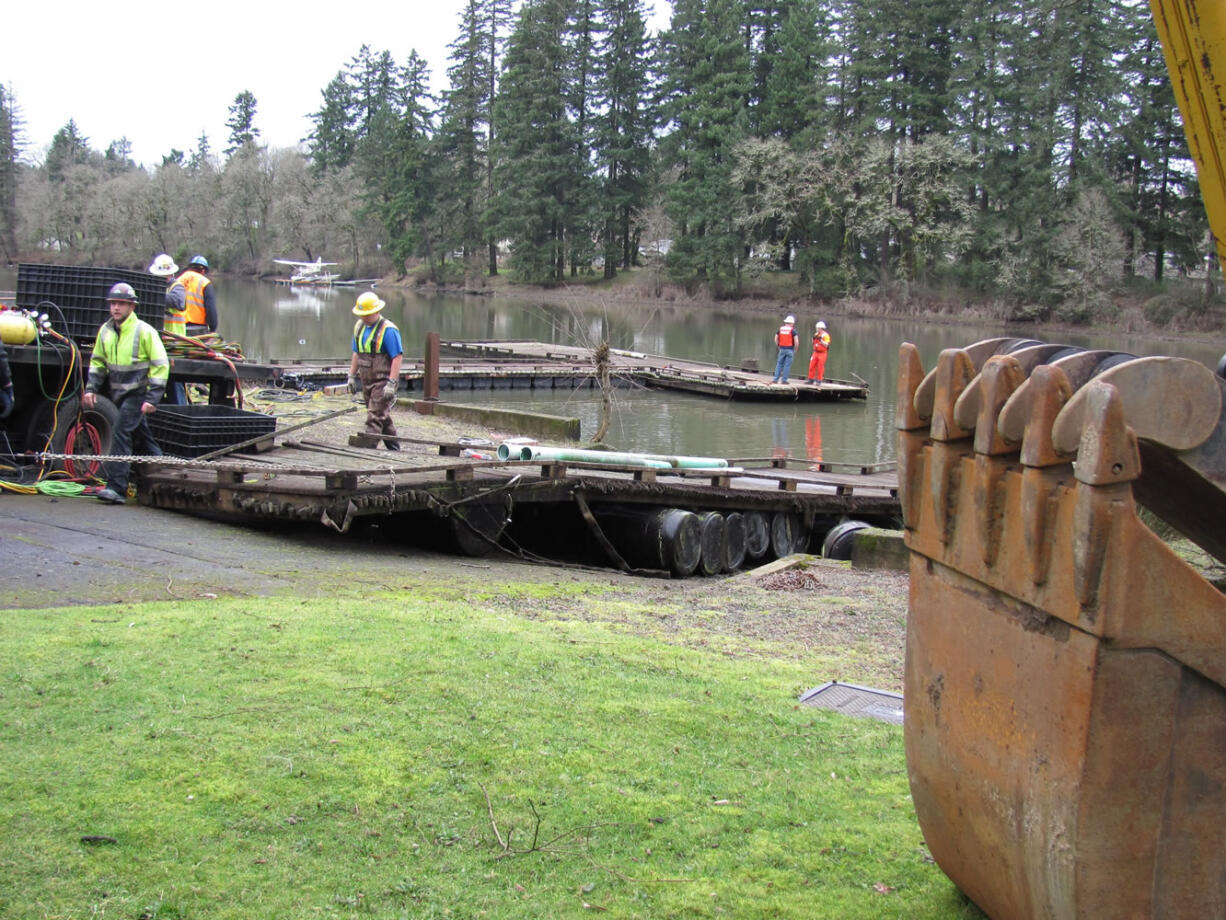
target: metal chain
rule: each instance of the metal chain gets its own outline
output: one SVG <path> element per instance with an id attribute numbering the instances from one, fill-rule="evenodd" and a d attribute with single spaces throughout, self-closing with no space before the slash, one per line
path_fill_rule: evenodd
<path id="1" fill-rule="evenodd" d="M 35 454 L 7 455 L 16 459 L 26 459 L 31 458 L 39 461 L 58 460 L 111 462 L 116 461 L 171 466 L 196 466 L 214 469 L 225 469 L 226 467 L 213 461 L 206 461 L 166 456 L 114 455 L 71 454 L 59 453 L 33 453 Z"/>

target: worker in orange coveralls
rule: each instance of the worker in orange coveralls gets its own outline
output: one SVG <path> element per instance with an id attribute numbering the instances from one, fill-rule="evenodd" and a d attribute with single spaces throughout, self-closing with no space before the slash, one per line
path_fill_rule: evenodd
<path id="1" fill-rule="evenodd" d="M 823 382 L 824 370 L 831 340 L 830 336 L 826 330 L 826 323 L 818 320 L 812 340 L 812 353 L 806 383 L 811 384 Z"/>

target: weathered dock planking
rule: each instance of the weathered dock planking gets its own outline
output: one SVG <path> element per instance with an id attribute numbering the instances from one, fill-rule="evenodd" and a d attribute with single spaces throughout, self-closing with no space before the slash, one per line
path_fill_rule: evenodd
<path id="1" fill-rule="evenodd" d="M 438 382 L 440 391 L 500 389 L 577 389 L 598 387 L 590 349 L 528 341 L 478 342 L 449 341 L 440 344 L 447 356 L 440 361 Z M 725 368 L 715 364 L 613 349 L 609 355 L 614 386 L 645 386 L 725 399 L 776 401 L 826 401 L 868 398 L 867 382 L 828 379 L 811 386 L 796 378 L 787 384 L 772 384 L 770 376 L 750 369 Z M 348 373 L 348 358 L 239 365 L 239 373 L 244 379 L 270 385 L 297 387 L 343 382 Z M 408 393 L 423 392 L 426 376 L 425 360 L 404 360 L 401 370 L 401 385 Z"/>
<path id="2" fill-rule="evenodd" d="M 357 521 L 378 522 L 383 529 L 401 527 L 418 534 L 432 527 L 461 551 L 475 554 L 490 550 L 511 518 L 532 518 L 541 532 L 566 532 L 600 509 L 634 507 L 762 514 L 783 520 L 796 550 L 847 517 L 888 525 L 898 518 L 897 478 L 893 470 L 847 467 L 844 472 L 817 463 L 794 469 L 779 459 L 745 460 L 727 468 L 652 470 L 598 463 L 478 460 L 459 457 L 464 444 L 403 439 L 399 453 L 285 438 L 269 453 L 210 461 L 167 461 L 146 469 L 141 479 L 141 501 L 151 506 L 224 516 L 239 522 L 313 522 L 345 532 Z M 532 543 L 532 526 L 515 533 L 518 546 Z"/>

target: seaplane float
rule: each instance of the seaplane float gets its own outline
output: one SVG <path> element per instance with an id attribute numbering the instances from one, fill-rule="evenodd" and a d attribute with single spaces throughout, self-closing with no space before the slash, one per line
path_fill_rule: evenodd
<path id="1" fill-rule="evenodd" d="M 328 272 L 324 270 L 339 263 L 323 262 L 321 257 L 312 262 L 306 262 L 283 259 L 273 259 L 276 264 L 287 266 L 291 269 L 291 275 L 285 282 L 292 285 L 321 285 L 326 286 L 338 283 L 340 277 L 339 273 Z"/>

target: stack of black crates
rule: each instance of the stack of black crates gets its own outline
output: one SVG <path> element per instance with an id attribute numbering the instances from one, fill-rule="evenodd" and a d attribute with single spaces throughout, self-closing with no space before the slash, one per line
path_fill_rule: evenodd
<path id="1" fill-rule="evenodd" d="M 138 297 L 137 315 L 160 332 L 164 321 L 166 280 L 141 271 L 127 269 L 56 265 L 37 263 L 21 263 L 18 267 L 16 306 L 47 315 L 53 328 L 83 347 L 92 347 L 99 328 L 110 317 L 106 299 L 112 285 L 125 281 L 134 288 Z"/>
<path id="2" fill-rule="evenodd" d="M 147 420 L 155 439 L 166 454 L 189 459 L 267 435 L 271 438 L 276 429 L 276 418 L 262 413 L 245 411 L 228 406 L 207 404 L 179 405 L 162 404 Z"/>

